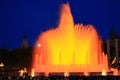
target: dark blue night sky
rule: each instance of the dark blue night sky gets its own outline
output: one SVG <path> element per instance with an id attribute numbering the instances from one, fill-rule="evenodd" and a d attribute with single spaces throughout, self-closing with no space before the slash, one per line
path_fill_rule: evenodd
<path id="1" fill-rule="evenodd" d="M 69 2 L 74 20 L 75 23 L 81 23 L 85 25 L 90 24 L 92 24 L 97 30 L 102 39 L 108 39 L 109 37 L 109 32 L 111 27 L 114 26 L 115 31 L 119 33 L 120 36 L 120 0 L 0 0 L 0 48 L 4 47 L 5 45 L 8 49 L 12 50 L 10 49 L 20 48 L 22 43 L 22 39 L 24 35 L 27 35 L 28 37 L 28 43 L 31 45 L 29 46 L 33 46 L 39 34 L 44 31 L 52 28 L 57 26 L 59 19 L 60 5 L 64 3 Z"/>

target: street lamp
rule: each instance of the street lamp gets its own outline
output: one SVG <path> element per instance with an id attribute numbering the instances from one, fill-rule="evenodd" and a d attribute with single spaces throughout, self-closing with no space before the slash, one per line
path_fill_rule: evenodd
<path id="1" fill-rule="evenodd" d="M 0 63 L 0 67 L 4 67 L 4 64 L 2 63 Z"/>

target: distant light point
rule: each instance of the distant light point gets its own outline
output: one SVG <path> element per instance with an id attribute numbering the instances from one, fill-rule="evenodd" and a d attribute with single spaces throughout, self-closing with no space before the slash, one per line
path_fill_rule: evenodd
<path id="1" fill-rule="evenodd" d="M 41 44 L 39 42 L 38 47 L 41 47 Z"/>

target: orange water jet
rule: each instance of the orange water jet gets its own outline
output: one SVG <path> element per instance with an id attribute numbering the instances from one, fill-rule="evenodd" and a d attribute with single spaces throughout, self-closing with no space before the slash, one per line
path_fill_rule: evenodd
<path id="1" fill-rule="evenodd" d="M 45 73 L 56 72 L 78 72 L 102 72 L 102 71 L 104 68 L 107 72 L 108 70 L 107 56 L 105 55 L 104 54 L 101 48 L 101 40 L 98 35 L 95 28 L 91 25 L 87 25 L 85 26 L 81 24 L 74 24 L 73 17 L 72 17 L 70 9 L 69 4 L 63 4 L 61 10 L 60 19 L 59 24 L 57 28 L 46 31 L 41 34 L 35 44 L 33 55 L 33 59 L 32 70 L 33 68 L 36 73 L 45 72 Z"/>

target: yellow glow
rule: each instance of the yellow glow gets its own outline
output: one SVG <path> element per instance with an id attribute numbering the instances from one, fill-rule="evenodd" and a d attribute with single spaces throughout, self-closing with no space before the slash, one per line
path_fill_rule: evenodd
<path id="1" fill-rule="evenodd" d="M 61 13 L 61 14 L 60 22 L 58 28 L 47 31 L 41 34 L 37 44 L 42 47 L 42 49 L 38 49 L 39 51 L 41 50 L 42 54 L 46 54 L 47 58 L 45 58 L 46 62 L 45 64 L 73 64 L 73 54 L 74 56 L 74 64 L 92 64 L 90 63 L 96 64 L 97 58 L 95 58 L 97 55 L 95 50 L 97 50 L 99 46 L 98 45 L 98 40 L 99 42 L 98 36 L 96 31 L 93 27 L 92 25 L 82 26 L 84 25 L 79 25 L 79 24 L 74 26 L 72 17 L 70 13 L 69 7 L 65 5 L 64 5 L 63 9 Z M 65 10 L 69 10 L 65 12 L 62 12 Z M 67 19 L 66 17 L 67 15 Z M 40 43 L 42 44 L 39 44 Z"/>
<path id="2" fill-rule="evenodd" d="M 104 76 L 108 75 L 107 74 L 105 69 L 102 70 L 102 75 Z"/>
<path id="3" fill-rule="evenodd" d="M 92 66 L 102 64 L 104 63 L 107 65 L 107 63 L 105 63 L 107 61 L 102 52 L 101 45 L 101 40 L 100 40 L 95 28 L 91 25 L 83 26 L 85 25 L 79 24 L 74 24 L 73 17 L 72 17 L 70 9 L 69 4 L 67 4 L 62 6 L 61 11 L 60 19 L 58 27 L 54 29 L 52 29 L 42 33 L 39 37 L 35 45 L 33 56 L 33 63 L 32 67 L 36 69 L 36 71 L 39 70 L 40 66 L 38 65 L 48 65 L 46 66 L 53 65 L 73 65 L 90 65 Z M 101 66 L 100 69 L 98 68 L 99 71 L 101 69 L 102 72 L 102 68 Z M 86 69 L 86 66 L 82 67 L 80 68 L 84 68 Z M 37 47 L 39 46 L 39 42 L 41 47 Z M 91 70 L 93 70 L 92 67 Z M 106 70 L 106 65 L 105 68 Z M 42 57 L 42 61 L 41 59 Z M 86 72 L 88 71 L 84 71 Z"/>
<path id="4" fill-rule="evenodd" d="M 4 64 L 2 63 L 0 63 L 0 67 L 4 67 Z"/>
<path id="5" fill-rule="evenodd" d="M 68 77 L 70 75 L 68 74 L 70 73 L 66 72 L 65 71 L 64 76 Z"/>
<path id="6" fill-rule="evenodd" d="M 34 77 L 35 75 L 34 69 L 32 69 L 31 73 L 31 77 Z"/>
<path id="7" fill-rule="evenodd" d="M 24 70 L 20 70 L 19 72 L 19 76 L 23 76 Z"/>

